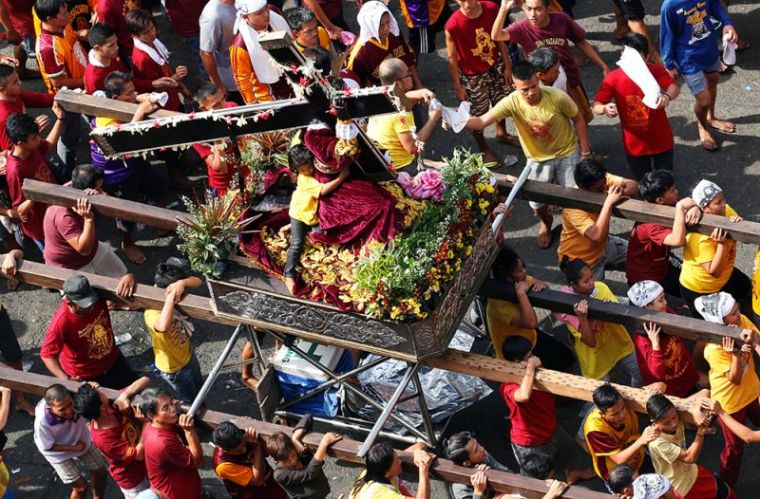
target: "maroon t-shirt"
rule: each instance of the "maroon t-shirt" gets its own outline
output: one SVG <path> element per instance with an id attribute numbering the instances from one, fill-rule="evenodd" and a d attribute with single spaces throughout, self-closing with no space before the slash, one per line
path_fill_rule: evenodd
<path id="1" fill-rule="evenodd" d="M 145 463 L 151 485 L 157 491 L 167 495 L 171 499 L 201 499 L 201 480 L 192 455 L 188 448 L 183 444 L 177 431 L 160 429 L 147 424 L 144 428 Z"/>
<path id="2" fill-rule="evenodd" d="M 513 383 L 505 383 L 500 386 L 500 392 L 509 409 L 511 425 L 510 437 L 512 442 L 521 446 L 535 446 L 547 443 L 552 437 L 556 428 L 556 410 L 552 394 L 538 390 L 533 390 L 530 398 L 527 402 L 517 403 L 514 399 L 514 394 L 519 388 L 521 384 Z"/>
<path id="3" fill-rule="evenodd" d="M 667 276 L 670 247 L 664 244 L 664 239 L 672 232 L 673 228 L 653 223 L 636 223 L 632 229 L 629 239 L 626 262 L 626 275 L 628 282 L 635 283 L 644 280 L 650 280 L 661 283 Z"/>
<path id="4" fill-rule="evenodd" d="M 108 67 L 96 66 L 89 62 L 85 69 L 84 76 L 85 93 L 92 94 L 98 90 L 104 91 L 104 83 L 107 76 L 114 71 L 128 72 L 127 68 L 118 57 L 114 57 L 111 61 Z"/>
<path id="5" fill-rule="evenodd" d="M 32 37 L 35 35 L 32 11 L 34 4 L 34 0 L 2 0 L 8 12 L 12 26 L 22 38 Z"/>
<path id="6" fill-rule="evenodd" d="M 97 0 L 97 13 L 99 22 L 107 24 L 115 29 L 117 37 L 119 52 L 122 56 L 131 57 L 133 47 L 134 43 L 132 37 L 127 28 L 125 18 L 126 13 L 132 10 L 141 8 L 140 0 Z"/>
<path id="7" fill-rule="evenodd" d="M 0 123 L 5 124 L 9 116 L 14 113 L 24 113 L 27 108 L 51 108 L 53 103 L 54 96 L 48 93 L 30 92 L 22 91 L 20 96 L 15 100 L 4 100 L 0 99 Z M 8 137 L 6 128 L 3 124 L 0 128 L 0 150 L 4 151 L 10 149 L 13 145 Z"/>
<path id="8" fill-rule="evenodd" d="M 21 159 L 11 154 L 8 158 L 6 166 L 6 175 L 12 207 L 16 208 L 26 200 L 25 196 L 22 190 L 24 179 L 31 179 L 54 184 L 56 181 L 49 167 L 45 156 L 52 146 L 44 139 L 37 150 L 32 151 L 27 158 Z M 27 212 L 27 220 L 21 222 L 23 233 L 35 240 L 44 241 L 43 221 L 48 204 L 34 202 Z"/>
<path id="9" fill-rule="evenodd" d="M 89 255 L 82 255 L 69 244 L 68 240 L 79 237 L 82 233 L 84 228 L 84 219 L 70 208 L 54 205 L 48 208 L 44 217 L 44 240 L 45 244 L 43 255 L 46 264 L 71 269 L 78 269 L 90 263 L 95 256 L 96 245 Z"/>
<path id="10" fill-rule="evenodd" d="M 674 145 L 673 135 L 665 109 L 651 109 L 642 102 L 644 95 L 640 88 L 620 69 L 616 69 L 606 75 L 594 100 L 607 104 L 614 99 L 620 118 L 624 147 L 627 154 L 633 156 L 641 156 L 658 154 L 672 149 Z M 675 82 L 662 65 L 648 64 L 648 68 L 662 89 L 666 89 Z"/>
<path id="11" fill-rule="evenodd" d="M 565 13 L 550 13 L 550 23 L 542 28 L 535 27 L 526 19 L 521 20 L 507 27 L 511 42 L 519 44 L 524 50 L 526 57 L 537 48 L 548 47 L 556 50 L 560 57 L 560 62 L 566 73 L 569 87 L 574 87 L 580 84 L 580 74 L 579 67 L 574 58 L 569 42 L 577 43 L 586 39 L 586 32 L 582 27 Z"/>
<path id="12" fill-rule="evenodd" d="M 168 64 L 159 65 L 145 52 L 135 47 L 132 52 L 132 56 L 133 72 L 135 80 L 143 80 L 152 81 L 162 77 L 169 77 L 173 75 L 173 71 Z M 162 91 L 167 93 L 169 98 L 167 103 L 164 108 L 171 111 L 181 111 L 181 103 L 178 88 L 167 88 Z"/>
<path id="13" fill-rule="evenodd" d="M 474 75 L 487 72 L 501 59 L 501 55 L 495 43 L 491 40 L 490 32 L 499 10 L 496 4 L 487 1 L 481 2 L 482 12 L 480 16 L 474 19 L 470 19 L 462 13 L 461 9 L 453 13 L 445 25 L 445 31 L 450 34 L 456 47 L 457 63 L 461 72 L 466 75 Z"/>
<path id="14" fill-rule="evenodd" d="M 401 36 L 395 36 L 391 34 L 388 37 L 387 45 L 383 46 L 373 39 L 368 41 L 361 46 L 355 44 L 350 50 L 347 64 L 347 68 L 357 74 L 361 80 L 360 83 L 363 86 L 371 86 L 380 85 L 379 70 L 379 66 L 386 58 L 393 57 L 401 59 L 408 67 L 416 66 L 416 56 L 414 52 L 407 44 Z"/>
<path id="15" fill-rule="evenodd" d="M 58 359 L 64 372 L 70 376 L 90 380 L 103 375 L 117 363 L 119 350 L 115 344 L 109 311 L 105 300 L 98 301 L 87 315 L 74 314 L 70 312 L 65 298 L 51 319 L 40 352 L 41 357 Z"/>
<path id="16" fill-rule="evenodd" d="M 106 410 L 119 419 L 119 424 L 113 427 L 104 429 L 96 429 L 94 424 L 90 422 L 90 431 L 93 444 L 102 452 L 109 464 L 109 473 L 120 488 L 129 489 L 136 487 L 148 476 L 144 461 L 136 459 L 136 447 L 140 440 L 141 430 L 142 425 L 132 418 L 115 410 L 109 406 Z"/>
<path id="17" fill-rule="evenodd" d="M 200 32 L 199 21 L 200 14 L 208 0 L 165 0 L 164 4 L 170 19 L 171 23 L 178 35 L 185 37 L 198 37 Z"/>

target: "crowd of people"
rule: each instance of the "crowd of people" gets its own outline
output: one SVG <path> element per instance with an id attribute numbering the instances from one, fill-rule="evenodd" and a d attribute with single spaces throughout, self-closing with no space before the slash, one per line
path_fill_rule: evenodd
<path id="1" fill-rule="evenodd" d="M 304 0 L 291 7 L 275 0 L 167 0 L 155 5 L 137 0 L 2 0 L 0 20 L 14 56 L 0 59 L 0 231 L 5 248 L 1 270 L 13 290 L 18 263 L 24 256 L 58 267 L 116 278 L 116 295 L 130 297 L 137 283 L 118 253 L 98 236 L 90 196 L 106 195 L 165 207 L 173 190 L 193 187 L 185 172 L 196 163 L 205 166 L 211 196 L 224 196 L 247 171 L 229 140 L 197 145 L 187 151 L 158 150 L 151 158 L 110 159 L 91 141 L 88 158 L 81 157 L 88 130 L 122 124 L 113 118 L 65 112 L 53 98 L 63 88 L 137 105 L 132 121 L 139 123 L 158 109 L 180 112 L 215 110 L 294 97 L 294 88 L 258 39 L 263 33 L 286 31 L 305 58 L 345 90 L 384 84 L 405 97 L 398 113 L 371 117 L 363 127 L 395 172 L 420 173 L 425 144 L 437 129 L 468 128 L 486 162 L 501 164 L 483 130 L 495 124 L 496 141 L 523 151 L 530 179 L 607 195 L 599 213 L 565 207 L 556 263 L 568 282 L 560 291 L 580 296 L 572 312 L 554 314 L 569 333 L 569 343 L 542 329 L 528 296 L 549 286 L 529 275 L 527 263 L 509 244 L 500 248 L 491 277 L 515 288 L 515 303 L 489 298 L 484 319 L 496 357 L 522 365 L 523 380 L 499 387 L 510 419 L 509 438 L 519 474 L 548 481 L 547 497 L 560 497 L 567 485 L 599 478 L 607 491 L 625 497 L 731 498 L 739 477 L 744 443 L 760 441 L 746 421 L 760 424 L 760 380 L 755 372 L 754 351 L 760 352 L 760 269 L 750 278 L 735 266 L 737 245 L 721 228 L 708 235 L 687 231 L 706 214 L 742 221 L 719 184 L 703 178 L 683 199 L 676 188 L 674 140 L 666 110 L 685 84 L 692 96 L 699 140 L 706 152 L 719 150 L 718 133 L 735 133 L 737 125 L 716 116 L 719 75 L 735 64 L 735 52 L 746 49 L 722 0 L 664 0 L 660 12 L 659 41 L 652 35 L 641 0 L 611 0 L 608 7 L 617 17 L 615 37 L 624 44 L 620 67 L 611 71 L 574 17 L 572 0 L 458 0 L 454 12 L 445 0 L 399 0 L 408 41 L 388 5 L 376 0 L 357 1 L 356 29 L 347 23 L 342 0 Z M 104 299 L 80 273 L 66 280 L 39 353 L 50 375 L 79 383 L 75 393 L 56 382 L 36 405 L 22 393 L 0 388 L 0 450 L 6 442 L 3 432 L 12 404 L 33 419 L 34 444 L 75 498 L 103 497 L 109 474 L 125 497 L 195 498 L 204 495 L 198 470 L 207 465 L 193 418 L 181 411 L 178 402 L 192 403 L 202 385 L 201 367 L 192 346 L 193 323 L 174 307 L 189 289 L 202 285 L 182 259 L 170 258 L 155 269 L 154 285 L 166 291 L 163 308 L 143 311 L 161 387 L 137 375 L 117 345 L 109 313 L 122 305 Z M 394 236 L 407 214 L 386 191 L 348 171 L 352 159 L 333 152 L 334 144 L 357 135 L 316 122 L 287 153 L 295 187 L 283 231 L 291 240 L 282 275 L 291 294 L 304 289 L 297 272 L 307 238 L 341 244 Z M 211 467 L 233 498 L 325 498 L 332 488 L 322 468 L 329 450 L 342 436 L 327 432 L 313 452 L 302 441 L 313 425 L 307 414 L 290 434 L 262 435 L 227 421 L 214 428 Z M 684 314 L 740 329 L 739 340 L 694 345 L 647 322 L 638 331 L 589 317 L 589 300 L 620 301 L 603 280 L 608 269 L 626 270 L 629 304 L 658 313 L 673 313 L 668 298 L 684 301 Z M 352 499 L 428 498 L 434 451 L 419 443 L 402 451 L 378 442 L 367 451 L 364 469 L 347 495 Z M 543 368 L 572 373 L 576 363 L 582 376 L 604 382 L 594 391 L 575 436 L 559 424 L 554 396 L 536 388 L 536 373 Z M 499 497 L 488 487 L 487 469 L 507 471 L 468 431 L 449 435 L 439 455 L 474 471 L 470 484 L 454 484 L 456 498 Z M 458 126 L 443 119 L 444 111 L 418 68 L 419 59 L 434 51 L 438 33 L 444 38 L 454 96 L 469 105 L 470 117 Z M 627 240 L 609 233 L 613 207 L 627 196 L 674 208 L 673 226 L 636 222 Z M 593 116 L 619 117 L 630 179 L 610 174 L 593 148 Z M 72 186 L 83 194 L 71 209 L 27 199 L 22 188 L 26 179 Z M 162 7 L 192 56 L 190 68 L 177 62 L 162 40 L 153 13 Z M 4 364 L 21 370 L 23 355 L 6 310 L 0 305 L 0 351 Z M 136 266 L 147 259 L 135 240 L 140 227 L 135 222 L 115 220 L 124 256 Z M 705 437 L 719 424 L 725 443 L 716 474 L 699 463 Z M 530 202 L 538 223 L 537 246 L 552 248 L 555 206 Z M 612 382 L 648 390 L 646 428 Z M 413 494 L 401 480 L 401 451 L 409 454 L 420 476 Z M 581 82 L 581 71 L 602 71 L 603 81 L 593 97 Z M 14 498 L 7 464 L 0 459 L 0 498 Z M 694 412 L 685 423 L 669 396 L 689 399 Z M 22 80 L 42 78 L 46 93 L 24 90 Z M 335 212 L 352 210 L 353 233 Z M 246 365 L 242 381 L 254 388 L 257 382 Z M 29 116 L 31 108 L 50 109 L 54 115 Z M 670 250 L 683 247 L 682 262 Z M 106 389 L 121 391 L 110 401 Z"/>

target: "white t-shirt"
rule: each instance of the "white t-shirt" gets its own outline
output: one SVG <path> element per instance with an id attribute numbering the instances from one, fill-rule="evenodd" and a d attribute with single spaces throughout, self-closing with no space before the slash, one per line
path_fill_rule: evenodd
<path id="1" fill-rule="evenodd" d="M 38 403 L 35 409 L 34 434 L 34 441 L 40 453 L 51 463 L 59 463 L 85 454 L 91 446 L 91 438 L 88 426 L 84 418 L 79 417 L 74 420 L 66 420 L 58 418 L 48 411 L 46 402 L 43 398 Z M 86 444 L 84 450 L 77 452 L 50 451 L 54 444 L 69 445 L 76 445 L 80 440 Z"/>
<path id="2" fill-rule="evenodd" d="M 234 34 L 233 30 L 237 12 L 234 4 L 230 5 L 223 4 L 217 0 L 210 0 L 205 6 L 199 18 L 200 34 L 199 46 L 202 51 L 212 53 L 216 62 L 220 79 L 230 91 L 236 91 L 236 86 L 231 67 L 229 50 Z"/>

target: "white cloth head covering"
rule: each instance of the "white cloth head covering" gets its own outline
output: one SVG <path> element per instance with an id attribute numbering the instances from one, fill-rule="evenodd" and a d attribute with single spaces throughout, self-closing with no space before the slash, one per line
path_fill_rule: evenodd
<path id="1" fill-rule="evenodd" d="M 724 317 L 730 313 L 736 303 L 735 299 L 728 293 L 723 292 L 702 296 L 696 298 L 694 303 L 697 310 L 706 321 L 713 323 L 724 325 Z"/>
<path id="2" fill-rule="evenodd" d="M 137 38 L 133 38 L 134 46 L 148 55 L 154 62 L 160 66 L 167 64 L 170 57 L 170 53 L 168 49 L 160 40 L 156 38 L 151 46 L 143 42 Z"/>
<path id="3" fill-rule="evenodd" d="M 368 41 L 373 38 L 379 41 L 379 31 L 382 15 L 387 13 L 390 19 L 390 33 L 397 37 L 400 33 L 399 25 L 393 15 L 385 4 L 376 0 L 371 0 L 363 3 L 357 15 L 357 20 L 360 27 L 360 31 L 357 43 L 361 47 Z"/>
<path id="4" fill-rule="evenodd" d="M 650 280 L 644 280 L 634 284 L 628 291 L 627 294 L 632 304 L 638 307 L 645 307 L 656 299 L 660 294 L 664 292 L 664 288 L 657 282 Z"/>
<path id="5" fill-rule="evenodd" d="M 240 33 L 243 39 L 251 60 L 253 69 L 257 79 L 263 83 L 270 84 L 277 82 L 280 78 L 280 71 L 270 62 L 271 57 L 267 51 L 262 48 L 258 41 L 258 33 L 248 25 L 243 16 L 256 12 L 264 8 L 267 4 L 266 0 L 236 0 L 237 17 L 234 26 L 234 33 Z M 275 31 L 285 31 L 292 36 L 290 28 L 284 18 L 278 14 L 270 10 L 269 17 L 269 26 Z"/>
<path id="6" fill-rule="evenodd" d="M 717 184 L 703 178 L 694 188 L 692 192 L 692 199 L 702 208 L 706 207 L 715 197 L 715 196 L 723 191 Z"/>
<path id="7" fill-rule="evenodd" d="M 671 487 L 670 481 L 663 475 L 653 473 L 640 475 L 633 483 L 634 499 L 659 499 L 669 491 Z"/>

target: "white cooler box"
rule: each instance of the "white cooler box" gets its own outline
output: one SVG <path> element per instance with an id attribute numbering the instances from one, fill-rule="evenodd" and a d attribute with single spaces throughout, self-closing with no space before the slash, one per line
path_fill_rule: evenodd
<path id="1" fill-rule="evenodd" d="M 302 378 L 325 381 L 329 378 L 326 375 L 306 361 L 298 354 L 291 350 L 286 346 L 282 346 L 277 351 L 272 362 L 274 369 L 278 372 Z M 331 371 L 335 369 L 345 349 L 336 347 L 317 344 L 298 338 L 294 340 L 293 345 L 306 353 L 308 357 L 318 362 Z"/>

